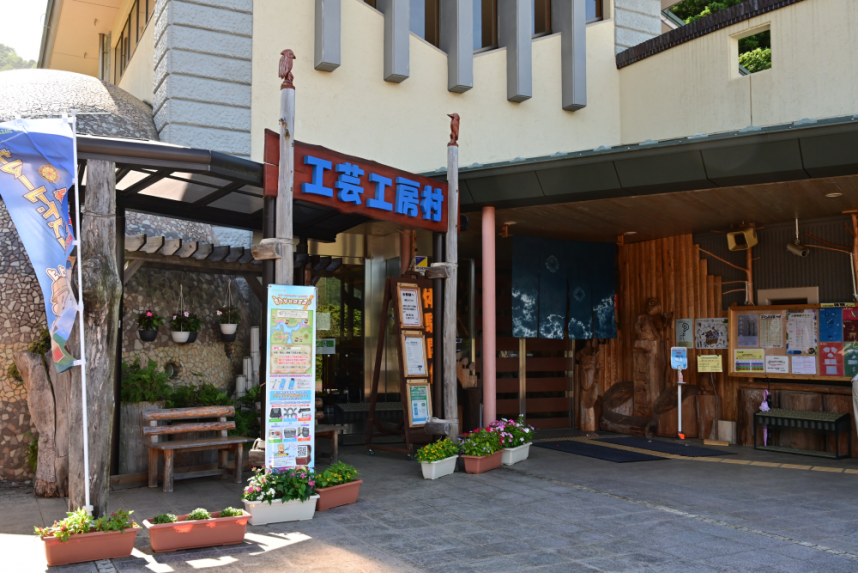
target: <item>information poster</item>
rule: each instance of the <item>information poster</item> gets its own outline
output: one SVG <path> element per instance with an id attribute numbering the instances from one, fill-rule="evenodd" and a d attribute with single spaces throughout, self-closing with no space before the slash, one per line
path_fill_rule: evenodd
<path id="1" fill-rule="evenodd" d="M 782 325 L 783 319 L 783 314 L 764 314 L 760 316 L 759 331 L 760 329 L 760 346 L 764 348 L 783 348 L 783 329 Z"/>
<path id="2" fill-rule="evenodd" d="M 722 362 L 722 357 L 719 355 L 698 355 L 697 357 L 698 373 L 719 373 L 723 371 Z"/>
<path id="3" fill-rule="evenodd" d="M 315 423 L 315 364 L 316 344 L 315 331 L 316 287 L 298 286 L 270 285 L 268 289 L 267 311 L 268 329 L 266 372 L 267 387 L 265 413 L 266 467 L 293 468 L 299 466 L 314 467 L 313 447 Z"/>
<path id="4" fill-rule="evenodd" d="M 419 328 L 423 327 L 421 302 L 419 294 L 419 290 L 415 285 L 414 287 L 400 286 L 399 291 L 401 318 L 401 324 L 402 328 Z"/>
<path id="5" fill-rule="evenodd" d="M 738 335 L 737 346 L 742 347 L 750 347 L 752 348 L 760 346 L 759 339 L 758 315 L 743 314 L 738 316 Z"/>
<path id="6" fill-rule="evenodd" d="M 844 343 L 844 376 L 855 377 L 858 373 L 858 343 L 854 342 Z"/>
<path id="7" fill-rule="evenodd" d="M 764 365 L 765 354 L 763 350 L 735 350 L 735 373 L 765 373 L 765 363 Z"/>
<path id="8" fill-rule="evenodd" d="M 426 365 L 424 340 L 422 332 L 414 333 L 403 333 L 404 363 L 406 377 L 414 377 L 418 376 L 425 377 L 428 373 Z"/>
<path id="9" fill-rule="evenodd" d="M 844 329 L 843 318 L 843 309 L 839 308 L 823 308 L 819 310 L 819 343 L 830 342 L 843 342 Z"/>
<path id="10" fill-rule="evenodd" d="M 693 319 L 676 319 L 676 347 L 694 348 L 694 340 Z"/>
<path id="11" fill-rule="evenodd" d="M 792 374 L 817 375 L 816 362 L 816 356 L 792 356 Z"/>
<path id="12" fill-rule="evenodd" d="M 843 342 L 822 342 L 819 347 L 820 363 L 820 370 L 819 374 L 825 376 L 844 376 Z"/>
<path id="13" fill-rule="evenodd" d="M 787 353 L 793 355 L 814 353 L 817 345 L 816 334 L 815 313 L 811 312 L 805 312 L 795 313 L 789 312 L 787 320 Z M 800 372 L 804 374 L 808 372 Z"/>
<path id="14" fill-rule="evenodd" d="M 728 349 L 728 334 L 729 330 L 728 319 L 724 318 L 700 318 L 695 321 L 695 345 L 697 349 Z"/>
<path id="15" fill-rule="evenodd" d="M 766 356 L 765 368 L 767 373 L 789 374 L 789 357 L 785 356 Z"/>
<path id="16" fill-rule="evenodd" d="M 413 384 L 409 383 L 407 386 L 408 390 L 409 410 L 410 426 L 421 426 L 426 424 L 431 414 L 429 385 L 427 383 L 417 384 Z"/>

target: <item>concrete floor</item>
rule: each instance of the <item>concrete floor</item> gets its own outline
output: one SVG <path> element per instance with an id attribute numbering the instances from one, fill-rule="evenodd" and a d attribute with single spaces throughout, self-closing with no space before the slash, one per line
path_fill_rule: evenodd
<path id="1" fill-rule="evenodd" d="M 418 464 L 393 454 L 367 455 L 361 446 L 342 448 L 341 459 L 358 467 L 364 480 L 358 504 L 315 514 L 313 521 L 249 527 L 244 545 L 152 555 L 145 532 L 139 533 L 133 557 L 112 562 L 119 573 L 187 572 L 209 569 L 218 573 L 343 572 L 370 573 L 423 571 L 433 573 L 506 572 L 728 572 L 858 572 L 858 459 L 835 461 L 765 452 L 734 446 L 724 450 L 736 453 L 713 463 L 702 458 L 619 464 L 533 447 L 528 461 L 477 476 L 458 472 L 436 481 L 423 481 Z M 40 540 L 32 535 L 32 525 L 44 525 L 64 516 L 65 501 L 35 499 L 29 490 L 0 489 L 0 570 L 12 572 L 97 573 L 94 563 L 47 569 Z M 138 520 L 164 512 L 185 513 L 199 506 L 213 510 L 240 505 L 241 486 L 213 478 L 177 482 L 174 494 L 143 488 L 111 492 L 111 508 L 133 509 Z"/>

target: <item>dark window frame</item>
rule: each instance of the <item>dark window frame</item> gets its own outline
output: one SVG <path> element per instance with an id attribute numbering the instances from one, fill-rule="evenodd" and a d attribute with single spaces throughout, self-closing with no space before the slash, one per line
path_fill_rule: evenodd
<path id="1" fill-rule="evenodd" d="M 117 42 L 114 48 L 113 77 L 114 86 L 119 84 L 126 70 L 146 29 L 151 21 L 154 14 L 155 0 L 135 0 L 131 7 Z M 145 20 L 141 28 L 140 23 L 141 9 Z"/>

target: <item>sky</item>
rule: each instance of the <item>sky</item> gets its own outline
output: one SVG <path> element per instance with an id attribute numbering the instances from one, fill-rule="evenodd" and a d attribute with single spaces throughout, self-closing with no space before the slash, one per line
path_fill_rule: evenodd
<path id="1" fill-rule="evenodd" d="M 5 14 L 7 18 L 5 23 L 0 30 L 0 43 L 14 48 L 19 56 L 26 60 L 38 60 L 43 27 L 42 23 L 43 15 L 46 10 L 47 0 L 0 0 L 0 14 Z M 10 18 L 10 14 L 15 16 Z"/>

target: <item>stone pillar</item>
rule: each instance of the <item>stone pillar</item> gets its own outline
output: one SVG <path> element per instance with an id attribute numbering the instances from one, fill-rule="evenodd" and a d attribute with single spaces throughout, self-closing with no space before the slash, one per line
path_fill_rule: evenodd
<path id="1" fill-rule="evenodd" d="M 209 149 L 249 158 L 251 151 L 251 134 L 252 18 L 253 0 L 233 0 L 226 2 L 215 0 L 158 0 L 155 11 L 154 90 L 154 119 L 161 141 L 198 148 Z"/>
<path id="2" fill-rule="evenodd" d="M 661 34 L 661 0 L 615 0 L 614 11 L 616 52 L 618 53 L 644 42 Z"/>

